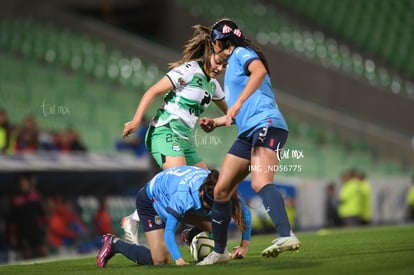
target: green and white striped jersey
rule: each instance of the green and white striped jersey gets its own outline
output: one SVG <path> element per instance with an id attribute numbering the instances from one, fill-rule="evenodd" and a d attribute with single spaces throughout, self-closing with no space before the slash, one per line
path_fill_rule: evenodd
<path id="1" fill-rule="evenodd" d="M 168 92 L 164 97 L 162 106 L 158 110 L 151 124 L 156 127 L 168 124 L 173 132 L 183 138 L 188 139 L 198 119 L 210 104 L 212 100 L 220 100 L 224 99 L 224 93 L 219 83 L 216 79 L 212 79 L 205 75 L 199 63 L 194 61 L 183 64 L 169 71 L 167 75 L 175 88 Z"/>

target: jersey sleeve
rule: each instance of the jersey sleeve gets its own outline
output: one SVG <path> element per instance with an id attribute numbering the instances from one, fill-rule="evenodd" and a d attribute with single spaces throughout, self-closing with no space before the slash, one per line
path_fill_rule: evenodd
<path id="1" fill-rule="evenodd" d="M 185 63 L 172 69 L 166 74 L 172 83 L 174 87 L 174 88 L 178 90 L 183 88 L 189 82 L 190 82 L 197 68 L 198 64 L 195 62 L 188 62 L 190 63 Z"/>
<path id="2" fill-rule="evenodd" d="M 168 215 L 167 218 L 164 234 L 164 240 L 166 244 L 168 250 L 173 259 L 176 260 L 182 257 L 177 243 L 175 237 L 175 233 L 178 226 L 179 222 L 173 215 Z"/>
<path id="3" fill-rule="evenodd" d="M 225 97 L 225 95 L 221 85 L 220 84 L 216 79 L 213 79 L 211 82 L 211 84 L 215 86 L 215 92 L 212 99 L 214 101 L 219 101 L 224 99 Z"/>
<path id="4" fill-rule="evenodd" d="M 235 51 L 237 58 L 243 68 L 244 71 L 246 75 L 249 75 L 248 67 L 251 62 L 255 60 L 260 59 L 256 52 L 254 50 L 247 48 L 242 47 L 238 47 Z"/>

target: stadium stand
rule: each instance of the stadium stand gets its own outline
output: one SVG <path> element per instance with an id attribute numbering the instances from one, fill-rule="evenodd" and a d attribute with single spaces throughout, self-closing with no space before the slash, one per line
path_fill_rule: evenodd
<path id="1" fill-rule="evenodd" d="M 278 0 L 273 0 L 272 2 L 288 8 L 314 22 L 319 26 L 327 31 L 352 43 L 367 53 L 385 61 L 387 64 L 397 68 L 403 74 L 413 79 L 414 75 L 414 65 L 411 54 L 414 44 L 414 38 L 411 30 L 414 26 L 414 22 L 411 15 L 414 10 L 414 4 L 410 1 L 393 1 L 387 0 L 376 3 L 371 1 L 331 1 L 327 0 L 317 1 L 308 1 L 296 0 L 292 1 Z"/>
<path id="2" fill-rule="evenodd" d="M 2 107 L 10 110 L 10 116 L 16 124 L 25 114 L 21 109 L 26 109 L 26 112 L 35 112 L 39 119 L 40 126 L 45 129 L 60 130 L 65 127 L 72 126 L 78 128 L 92 150 L 97 151 L 113 151 L 112 141 L 119 136 L 120 128 L 129 118 L 124 108 L 134 109 L 140 95 L 135 91 L 144 89 L 154 82 L 160 74 L 156 66 L 149 64 L 148 69 L 144 67 L 139 57 L 124 58 L 119 51 L 104 50 L 104 44 L 92 41 L 87 37 L 81 35 L 63 31 L 49 25 L 24 18 L 1 22 L 3 41 L 2 46 L 9 55 L 3 55 L 2 76 L 4 80 L 2 90 Z M 23 105 L 25 108 L 9 108 L 7 107 Z"/>
<path id="3" fill-rule="evenodd" d="M 161 72 L 156 65 L 144 64 L 140 57 L 136 56 L 131 57 L 123 55 L 120 50 L 108 48 L 104 42 L 92 38 L 86 35 L 57 27 L 29 17 L 23 18 L 3 19 L 0 23 L 2 31 L 1 47 L 6 51 L 2 55 L 2 76 L 6 81 L 2 81 L 2 107 L 16 106 L 21 108 L 8 108 L 14 123 L 22 120 L 25 113 L 20 110 L 33 111 L 38 118 L 40 126 L 45 129 L 60 130 L 70 126 L 75 126 L 81 134 L 83 139 L 92 152 L 114 153 L 113 141 L 119 136 L 120 126 L 129 119 L 126 109 L 133 110 L 143 90 L 160 77 Z M 340 153 L 345 149 L 335 138 L 335 133 L 326 133 L 322 130 L 305 124 L 292 121 L 292 132 L 298 134 L 291 137 L 292 150 L 305 150 L 307 156 L 302 160 L 286 160 L 286 162 L 304 163 L 306 170 L 301 172 L 303 176 L 335 176 L 347 167 L 351 167 L 357 163 L 362 165 L 372 173 L 378 173 L 374 167 L 371 153 L 367 148 L 361 153 L 361 148 L 351 148 L 365 156 L 366 162 L 359 161 L 360 157 L 353 158 Z M 219 131 L 213 136 L 201 136 L 201 131 L 194 131 L 193 141 L 208 163 L 219 168 L 221 158 L 217 158 L 221 150 L 219 144 L 228 147 L 232 141 L 232 136 Z M 389 172 L 399 174 L 402 168 L 395 168 Z M 294 170 L 280 172 L 287 175 L 294 174 Z M 214 110 L 206 114 L 217 115 L 218 111 Z M 340 163 L 333 165 L 338 159 L 338 155 L 342 157 Z M 65 110 L 70 114 L 63 120 Z M 298 144 L 304 148 L 292 148 Z M 325 146 L 322 151 L 321 146 Z"/>
<path id="4" fill-rule="evenodd" d="M 281 47 L 294 53 L 316 60 L 326 66 L 354 74 L 374 84 L 386 87 L 394 93 L 402 94 L 409 98 L 414 100 L 414 83 L 408 78 L 413 76 L 411 72 L 413 64 L 409 49 L 412 49 L 413 40 L 409 32 L 412 21 L 408 20 L 411 4 L 407 3 L 408 9 L 404 9 L 404 4 L 395 4 L 399 7 L 395 13 L 401 12 L 402 20 L 392 20 L 397 24 L 391 24 L 384 34 L 375 33 L 376 30 L 384 30 L 374 23 L 378 21 L 385 22 L 380 12 L 384 13 L 395 1 L 384 1 L 381 5 L 367 4 L 370 8 L 368 16 L 363 8 L 363 1 L 354 5 L 349 1 L 291 1 L 277 0 L 273 1 L 296 9 L 319 23 L 319 29 L 309 27 L 286 15 L 269 1 L 263 4 L 248 0 L 242 1 L 220 1 L 198 2 L 195 6 L 192 1 L 184 0 L 178 2 L 191 8 L 193 12 L 213 18 L 230 17 L 238 22 L 241 28 L 256 36 L 257 41 L 263 45 L 269 45 Z M 375 53 L 391 64 L 400 65 L 403 73 L 394 72 L 372 58 Z M 352 45 L 343 43 L 335 38 L 339 35 L 344 35 L 346 39 L 358 46 L 362 49 L 358 51 Z M 397 35 L 393 33 L 397 30 L 407 30 L 408 35 Z M 375 50 L 371 50 L 372 45 L 383 45 L 386 50 L 378 46 L 379 55 Z M 346 26 L 352 26 L 339 32 L 334 26 Z M 336 31 L 337 36 L 330 37 L 326 30 Z M 365 26 L 361 19 L 371 22 L 369 26 Z M 243 9 L 231 9 L 236 5 L 241 5 Z M 379 37 L 376 41 L 372 42 L 370 37 Z M 348 24 L 342 24 L 345 17 Z M 393 34 L 392 40 L 388 34 Z M 375 19 L 369 19 L 375 15 Z M 401 36 L 403 41 L 399 41 Z"/>

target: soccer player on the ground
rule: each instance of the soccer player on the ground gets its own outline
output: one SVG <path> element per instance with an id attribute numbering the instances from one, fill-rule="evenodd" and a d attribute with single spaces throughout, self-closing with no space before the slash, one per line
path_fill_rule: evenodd
<path id="1" fill-rule="evenodd" d="M 139 103 L 132 121 L 126 122 L 122 134 L 124 138 L 137 130 L 150 106 L 157 97 L 164 96 L 163 103 L 150 124 L 145 140 L 147 149 L 158 164 L 163 169 L 183 165 L 189 165 L 208 169 L 206 164 L 190 142 L 189 137 L 200 115 L 205 111 L 212 101 L 225 113 L 227 109 L 222 88 L 215 78 L 225 70 L 227 57 L 223 54 L 214 54 L 211 47 L 209 28 L 198 25 L 193 27 L 194 31 L 193 37 L 185 43 L 182 60 L 169 64 L 172 69 L 156 83 L 146 91 Z M 121 224 L 127 240 L 133 243 L 137 243 L 137 228 L 138 216 L 136 212 L 122 219 Z"/>
<path id="2" fill-rule="evenodd" d="M 238 137 L 227 154 L 222 165 L 220 176 L 214 191 L 214 201 L 211 214 L 215 244 L 215 250 L 198 265 L 206 265 L 229 261 L 229 256 L 226 252 L 228 224 L 231 218 L 231 203 L 230 199 L 238 184 L 251 172 L 252 188 L 261 197 L 266 210 L 276 228 L 278 235 L 271 246 L 262 251 L 262 255 L 276 257 L 279 253 L 289 250 L 298 250 L 301 244 L 291 230 L 282 196 L 273 183 L 274 169 L 268 169 L 278 166 L 278 153 L 286 142 L 288 134 L 288 128 L 284 118 L 276 103 L 273 89 L 270 80 L 268 64 L 262 52 L 250 41 L 245 38 L 235 22 L 227 19 L 223 19 L 214 24 L 211 30 L 211 38 L 215 53 L 223 53 L 230 55 L 224 81 L 224 86 L 228 110 L 226 116 L 214 119 L 201 119 L 200 124 L 205 131 L 210 131 L 219 126 L 236 124 L 238 129 Z M 250 165 L 257 169 L 249 169 Z"/>
<path id="3" fill-rule="evenodd" d="M 170 263 L 171 256 L 177 266 L 190 264 L 183 259 L 178 247 L 175 236 L 176 230 L 180 221 L 191 223 L 204 230 L 211 230 L 211 223 L 208 215 L 214 199 L 213 192 L 219 174 L 217 170 L 210 171 L 192 166 L 180 166 L 167 169 L 156 175 L 148 184 L 141 188 L 137 195 L 136 205 L 148 245 L 148 247 L 125 242 L 111 234 L 104 235 L 101 249 L 97 252 L 97 267 L 105 267 L 107 263 L 116 253 L 120 253 L 129 259 L 141 265 L 161 265 Z M 243 212 L 239 209 L 233 217 L 239 227 L 247 230 L 248 238 L 250 237 L 251 222 L 249 216 L 236 216 Z M 237 196 L 233 203 L 240 208 Z"/>

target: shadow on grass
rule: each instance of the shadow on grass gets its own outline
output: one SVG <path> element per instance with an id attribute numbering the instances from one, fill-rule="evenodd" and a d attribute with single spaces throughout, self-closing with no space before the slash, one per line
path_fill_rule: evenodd
<path id="1" fill-rule="evenodd" d="M 268 271 L 274 269 L 280 270 L 285 269 L 293 270 L 298 269 L 303 269 L 321 266 L 324 262 L 316 260 L 312 261 L 300 259 L 297 260 L 289 259 L 272 258 L 266 259 L 261 258 L 256 260 L 252 259 L 248 261 L 238 261 L 240 262 L 233 261 L 228 264 L 231 265 L 236 265 L 241 268 L 245 271 L 251 269 L 252 274 L 261 274 L 256 272 Z"/>

